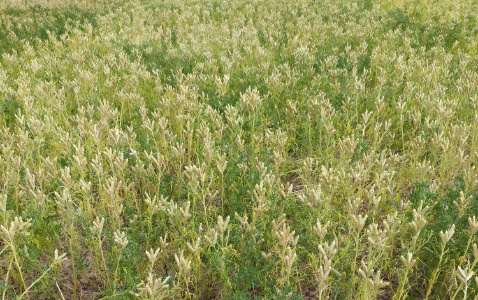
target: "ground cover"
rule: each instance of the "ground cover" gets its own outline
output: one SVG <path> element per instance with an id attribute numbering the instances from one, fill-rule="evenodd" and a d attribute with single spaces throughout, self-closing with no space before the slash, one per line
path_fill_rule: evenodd
<path id="1" fill-rule="evenodd" d="M 113 1 L 21 1 L 5 0 L 0 5 L 0 287 L 2 299 L 442 299 L 475 299 L 478 290 L 477 203 L 478 117 L 477 5 L 472 1 L 258 1 L 117 0 Z"/>

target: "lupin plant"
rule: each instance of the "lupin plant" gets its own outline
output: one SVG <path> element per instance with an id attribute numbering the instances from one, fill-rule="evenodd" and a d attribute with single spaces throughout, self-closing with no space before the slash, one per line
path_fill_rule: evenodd
<path id="1" fill-rule="evenodd" d="M 275 1 L 93 0 L 0 0 L 0 269 L 4 271 L 0 279 L 1 299 L 301 299 L 408 299 L 472 299 L 478 292 L 477 204 L 478 186 L 478 114 L 476 4 L 474 1 L 353 1 Z"/>

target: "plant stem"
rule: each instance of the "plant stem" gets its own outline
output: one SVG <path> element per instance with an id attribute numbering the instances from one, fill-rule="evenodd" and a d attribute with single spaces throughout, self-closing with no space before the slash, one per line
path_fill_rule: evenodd
<path id="1" fill-rule="evenodd" d="M 13 244 L 11 244 L 11 248 L 14 256 L 15 263 L 19 273 L 24 289 L 27 289 L 22 273 L 18 260 L 18 255 L 16 251 L 15 245 Z M 29 298 L 28 296 L 27 294 L 27 298 Z"/>
<path id="2" fill-rule="evenodd" d="M 358 232 L 355 238 L 355 249 L 354 260 L 352 264 L 352 277 L 353 283 L 352 281 L 354 288 L 355 286 L 355 274 L 357 262 L 358 251 L 359 243 L 359 235 L 360 233 Z"/>
<path id="3" fill-rule="evenodd" d="M 37 283 L 50 271 L 55 264 L 55 263 L 56 262 L 52 263 L 48 269 L 38 278 L 28 287 L 20 297 L 21 300 L 25 294 Z M 60 291 L 61 293 L 61 290 Z"/>
<path id="4" fill-rule="evenodd" d="M 122 253 L 122 251 L 121 251 L 118 257 L 118 258 L 115 270 L 114 277 L 113 286 L 114 284 L 114 288 L 116 291 L 116 289 L 117 273 L 121 257 Z"/>
<path id="5" fill-rule="evenodd" d="M 13 257 L 10 261 L 10 262 L 7 272 L 4 285 L 7 286 L 8 286 L 8 284 L 9 276 L 13 261 Z M 2 299 L 6 299 L 5 296 L 5 294 L 7 290 L 7 288 L 6 288 L 3 290 Z"/>
<path id="6" fill-rule="evenodd" d="M 407 267 L 403 278 L 401 283 L 400 284 L 397 292 L 396 295 L 398 294 L 398 298 L 395 299 L 401 300 L 403 292 L 403 290 L 408 281 L 408 274 L 409 270 Z"/>
<path id="7" fill-rule="evenodd" d="M 442 245 L 441 254 L 439 260 L 439 262 L 433 274 L 431 280 L 430 278 L 430 283 L 427 291 L 425 300 L 428 300 L 428 298 L 430 295 L 434 284 L 437 278 L 442 260 L 444 255 L 444 252 L 446 244 L 444 244 Z"/>
<path id="8" fill-rule="evenodd" d="M 222 215 L 224 215 L 224 176 L 222 172 L 221 175 L 221 199 L 222 211 Z"/>
<path id="9" fill-rule="evenodd" d="M 74 297 L 76 300 L 77 296 L 77 280 L 75 264 L 74 259 L 73 238 L 74 240 L 73 223 L 71 223 L 70 228 L 70 248 L 71 262 L 73 274 L 73 286 L 74 284 L 73 291 Z"/>
<path id="10" fill-rule="evenodd" d="M 104 271 L 106 275 L 106 283 L 107 281 L 109 285 L 109 280 L 108 271 L 106 266 L 106 262 L 104 256 L 102 248 L 102 244 L 101 237 L 102 236 L 98 235 L 98 239 L 100 252 L 102 261 L 102 266 Z"/>

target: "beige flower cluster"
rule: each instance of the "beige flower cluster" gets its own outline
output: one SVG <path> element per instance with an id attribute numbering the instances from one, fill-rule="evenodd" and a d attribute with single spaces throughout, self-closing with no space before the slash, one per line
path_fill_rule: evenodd
<path id="1" fill-rule="evenodd" d="M 4 0 L 0 4 L 0 290 L 3 299 L 101 299 L 301 299 L 478 299 L 477 213 L 478 161 L 478 4 L 468 0 L 407 1 L 301 0 L 294 1 L 78 0 Z"/>

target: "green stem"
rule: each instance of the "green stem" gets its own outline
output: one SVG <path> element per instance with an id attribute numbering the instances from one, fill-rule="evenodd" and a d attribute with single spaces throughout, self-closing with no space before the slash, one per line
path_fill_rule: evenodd
<path id="1" fill-rule="evenodd" d="M 396 299 L 401 300 L 403 292 L 403 290 L 408 281 L 408 274 L 409 270 L 407 267 L 402 281 L 399 287 L 397 292 L 398 296 Z"/>
<path id="2" fill-rule="evenodd" d="M 224 176 L 222 172 L 221 175 L 221 199 L 222 211 L 222 215 L 224 215 Z"/>
<path id="3" fill-rule="evenodd" d="M 12 244 L 11 243 L 11 247 L 14 257 L 15 263 L 19 273 L 24 289 L 27 289 L 22 273 L 18 260 L 18 254 L 17 254 L 15 246 Z M 27 298 L 29 298 L 28 295 Z"/>
<path id="4" fill-rule="evenodd" d="M 206 202 L 206 198 L 205 191 L 203 191 L 203 198 L 202 196 L 203 203 L 204 217 L 206 224 L 206 228 L 208 228 L 208 222 L 207 213 Z"/>
<path id="5" fill-rule="evenodd" d="M 461 261 L 461 259 L 465 259 L 466 257 L 467 251 L 468 253 L 469 246 L 470 246 L 472 241 L 473 235 L 470 235 L 469 240 L 468 240 L 466 248 L 463 255 L 460 259 Z"/>
<path id="6" fill-rule="evenodd" d="M 109 280 L 108 271 L 106 266 L 106 262 L 104 256 L 104 254 L 102 248 L 102 244 L 101 237 L 102 236 L 98 235 L 98 239 L 100 252 L 102 261 L 102 266 L 105 273 L 106 274 L 105 277 L 107 283 L 109 286 Z"/>
<path id="7" fill-rule="evenodd" d="M 405 153 L 405 147 L 404 138 L 404 134 L 403 113 L 402 113 L 400 117 L 401 121 L 401 131 L 402 147 L 402 153 Z"/>
<path id="8" fill-rule="evenodd" d="M 310 157 L 312 154 L 312 149 L 311 132 L 312 122 L 309 113 L 308 118 L 308 151 Z"/>
<path id="9" fill-rule="evenodd" d="M 8 286 L 9 276 L 13 261 L 13 257 L 10 261 L 10 262 L 6 276 L 6 277 L 4 285 L 7 286 Z M 2 295 L 2 299 L 6 299 L 5 296 L 5 294 L 7 290 L 7 288 L 5 288 Z"/>
<path id="10" fill-rule="evenodd" d="M 50 271 L 55 264 L 55 261 L 45 272 L 30 285 L 23 293 L 20 297 L 21 300 L 25 294 L 37 283 Z M 61 293 L 61 290 L 60 291 Z"/>
<path id="11" fill-rule="evenodd" d="M 428 300 L 428 298 L 430 295 L 434 284 L 438 275 L 440 267 L 444 254 L 444 252 L 446 244 L 445 243 L 442 247 L 440 258 L 437 266 L 430 280 L 430 284 L 427 291 L 425 300 Z"/>
<path id="12" fill-rule="evenodd" d="M 359 235 L 360 233 L 358 231 L 356 238 L 355 237 L 356 242 L 355 245 L 355 249 L 354 260 L 352 266 L 352 277 L 353 283 L 352 281 L 354 288 L 355 286 L 355 274 L 357 262 L 358 251 L 359 243 Z"/>
<path id="13" fill-rule="evenodd" d="M 71 262 L 73 274 L 73 293 L 75 300 L 77 297 L 77 280 L 75 264 L 74 259 L 73 238 L 74 240 L 73 224 L 73 222 L 70 226 L 70 248 Z"/>
<path id="14" fill-rule="evenodd" d="M 118 257 L 118 258 L 114 274 L 114 282 L 113 280 L 114 289 L 116 289 L 117 273 L 119 266 L 120 261 L 122 253 L 122 251 L 121 251 Z"/>

